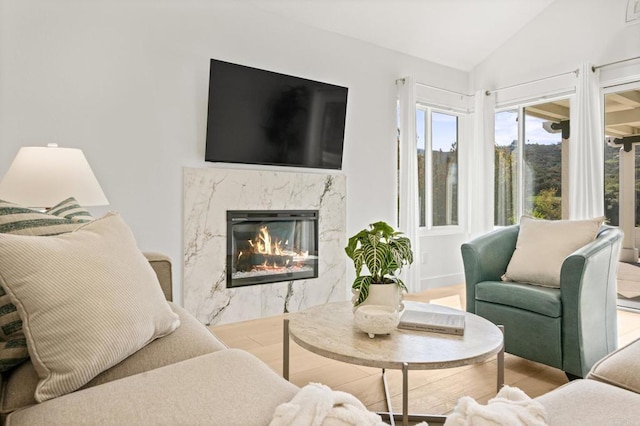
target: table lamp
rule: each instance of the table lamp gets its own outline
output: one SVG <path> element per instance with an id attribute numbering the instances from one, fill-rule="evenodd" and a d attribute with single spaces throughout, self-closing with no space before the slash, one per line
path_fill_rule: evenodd
<path id="1" fill-rule="evenodd" d="M 61 148 L 54 144 L 49 144 L 45 147 L 25 147 L 21 148 L 0 183 L 0 199 L 33 208 L 49 208 L 69 197 L 74 197 L 81 206 L 98 206 L 107 205 L 108 201 L 81 149 Z"/>

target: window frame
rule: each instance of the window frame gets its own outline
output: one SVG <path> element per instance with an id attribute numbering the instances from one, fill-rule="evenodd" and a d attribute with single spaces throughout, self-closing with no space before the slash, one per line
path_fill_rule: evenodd
<path id="1" fill-rule="evenodd" d="M 471 120 L 467 110 L 438 106 L 417 98 L 415 108 L 415 114 L 420 110 L 425 111 L 425 192 L 425 225 L 421 226 L 418 222 L 418 232 L 420 236 L 444 235 L 465 234 L 467 227 L 466 201 L 467 181 L 467 171 L 465 165 L 465 161 L 468 142 L 466 138 L 469 133 L 466 128 Z M 433 159 L 432 150 L 432 116 L 433 112 L 457 117 L 457 225 L 433 225 L 433 173 L 432 163 Z M 419 134 L 416 127 L 416 136 Z"/>

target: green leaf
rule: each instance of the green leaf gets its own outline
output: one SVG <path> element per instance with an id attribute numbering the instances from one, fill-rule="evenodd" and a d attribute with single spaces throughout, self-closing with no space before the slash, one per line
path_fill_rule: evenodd
<path id="1" fill-rule="evenodd" d="M 364 256 L 365 252 L 361 249 L 356 249 L 352 254 L 352 258 L 354 262 L 354 266 L 356 271 L 356 275 L 359 276 L 361 273 L 363 264 L 365 263 L 365 259 Z"/>
<path id="2" fill-rule="evenodd" d="M 381 244 L 377 244 L 371 250 L 364 252 L 364 260 L 365 264 L 369 270 L 370 273 L 374 278 L 377 283 L 384 275 L 383 271 L 388 257 L 388 246 Z"/>
<path id="3" fill-rule="evenodd" d="M 355 279 L 352 288 L 358 291 L 358 298 L 354 304 L 354 306 L 357 306 L 363 302 L 367 298 L 372 280 L 372 276 L 362 276 Z"/>
<path id="4" fill-rule="evenodd" d="M 374 234 L 381 234 L 386 240 L 394 234 L 394 230 L 391 226 L 384 222 L 380 221 L 370 225 Z"/>

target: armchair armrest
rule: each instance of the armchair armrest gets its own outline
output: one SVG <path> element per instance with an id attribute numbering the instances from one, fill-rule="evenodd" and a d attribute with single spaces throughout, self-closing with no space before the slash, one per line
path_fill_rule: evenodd
<path id="1" fill-rule="evenodd" d="M 161 287 L 166 299 L 172 302 L 172 270 L 171 259 L 167 256 L 163 254 L 154 252 L 143 252 L 144 256 L 146 257 L 157 276 Z"/>
<path id="2" fill-rule="evenodd" d="M 475 285 L 480 282 L 485 281 L 500 281 L 514 252 L 518 235 L 519 225 L 514 225 L 508 227 L 499 229 L 484 235 L 480 236 L 469 242 L 462 244 L 461 249 L 464 267 L 466 290 L 466 296 L 467 304 L 466 308 L 468 312 L 475 313 Z"/>
<path id="3" fill-rule="evenodd" d="M 564 365 L 563 370 L 584 378 L 594 363 L 604 356 L 617 348 L 617 320 L 616 316 L 617 290 L 616 274 L 623 231 L 612 227 L 604 227 L 595 240 L 568 256 L 562 265 L 560 283 L 563 316 L 562 333 L 564 359 L 575 363 L 583 359 L 583 365 Z M 604 301 L 605 309 L 601 309 Z"/>

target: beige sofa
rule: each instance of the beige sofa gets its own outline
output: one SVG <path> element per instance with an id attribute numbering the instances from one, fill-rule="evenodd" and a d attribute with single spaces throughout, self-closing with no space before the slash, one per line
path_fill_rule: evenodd
<path id="1" fill-rule="evenodd" d="M 242 350 L 229 349 L 191 315 L 171 302 L 171 308 L 180 316 L 181 326 L 169 335 L 156 340 L 115 366 L 99 375 L 78 391 L 37 404 L 33 396 L 38 379 L 30 360 L 2 377 L 0 408 L 3 423 L 10 426 L 29 425 L 66 425 L 89 424 L 136 425 L 268 425 L 278 405 L 291 399 L 299 389 L 281 377 L 254 356 Z M 640 339 L 604 358 L 595 365 L 587 379 L 574 381 L 536 399 L 546 408 L 550 425 L 640 425 Z M 167 300 L 172 300 L 171 264 L 168 258 L 158 254 L 146 254 L 158 277 Z"/>
<path id="2" fill-rule="evenodd" d="M 38 379 L 31 361 L 25 362 L 3 377 L 0 398 L 0 411 L 3 423 L 10 425 L 74 425 L 78 424 L 149 425 L 173 425 L 224 424 L 233 425 L 268 424 L 277 406 L 291 399 L 299 388 L 285 380 L 252 355 L 244 351 L 229 349 L 204 326 L 182 308 L 170 302 L 171 308 L 180 316 L 181 326 L 172 333 L 156 340 L 115 366 L 97 376 L 80 390 L 38 404 L 33 398 Z M 157 275 L 166 298 L 172 301 L 171 263 L 167 257 L 157 254 L 145 254 Z"/>
<path id="3" fill-rule="evenodd" d="M 573 381 L 537 398 L 540 403 L 545 407 L 550 425 L 640 425 L 640 338 L 606 356 L 595 364 L 586 378 Z"/>

